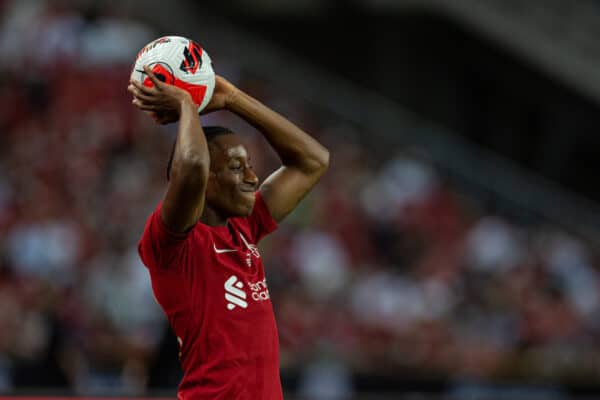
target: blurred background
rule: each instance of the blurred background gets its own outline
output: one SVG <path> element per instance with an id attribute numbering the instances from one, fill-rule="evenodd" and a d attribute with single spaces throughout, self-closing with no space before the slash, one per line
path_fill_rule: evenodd
<path id="1" fill-rule="evenodd" d="M 126 87 L 133 58 L 144 44 L 162 35 L 176 34 L 194 38 L 208 50 L 217 72 L 297 123 L 332 150 L 330 172 L 294 214 L 261 246 L 280 333 L 282 380 L 287 399 L 600 399 L 600 191 L 598 187 L 600 134 L 600 2 L 593 0 L 316 0 L 200 2 L 186 1 L 84 1 L 0 0 L 0 353 L 0 393 L 82 396 L 174 396 L 181 375 L 177 358 L 177 344 L 151 292 L 147 271 L 138 259 L 136 247 L 145 222 L 166 188 L 165 170 L 176 126 L 158 126 L 131 106 Z M 227 125 L 244 136 L 262 179 L 277 165 L 277 158 L 257 132 L 225 112 L 203 117 L 203 123 Z"/>

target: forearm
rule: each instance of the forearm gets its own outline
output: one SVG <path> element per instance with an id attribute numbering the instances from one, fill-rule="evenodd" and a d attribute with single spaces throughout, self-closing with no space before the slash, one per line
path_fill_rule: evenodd
<path id="1" fill-rule="evenodd" d="M 161 216 L 164 223 L 174 232 L 185 232 L 198 221 L 203 211 L 205 190 L 208 177 L 210 159 L 206 140 L 199 121 L 195 104 L 191 100 L 180 103 L 178 133 L 171 168 L 169 183 L 163 202 L 161 210 Z"/>
<path id="2" fill-rule="evenodd" d="M 196 107 L 193 101 L 187 99 L 182 101 L 180 112 L 177 140 L 173 156 L 172 173 L 174 175 L 186 172 L 189 168 L 198 169 L 202 169 L 203 173 L 207 174 L 209 168 L 210 160 L 207 142 L 201 126 Z"/>
<path id="3" fill-rule="evenodd" d="M 309 173 L 325 169 L 328 163 L 329 153 L 326 148 L 305 132 L 287 119 L 244 92 L 238 90 L 229 98 L 228 109 L 258 129 L 277 153 L 285 166 L 295 167 Z"/>

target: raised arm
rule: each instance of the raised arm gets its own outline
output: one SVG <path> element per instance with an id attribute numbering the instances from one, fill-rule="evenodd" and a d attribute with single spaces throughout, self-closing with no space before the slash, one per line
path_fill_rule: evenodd
<path id="1" fill-rule="evenodd" d="M 203 211 L 210 161 L 208 147 L 197 112 L 197 107 L 188 92 L 171 85 L 160 82 L 146 66 L 145 71 L 153 82 L 154 86 L 150 88 L 132 80 L 129 89 L 134 96 L 133 104 L 142 110 L 155 113 L 157 122 L 162 123 L 174 122 L 179 119 L 178 133 L 174 150 L 168 186 L 161 209 L 161 217 L 166 226 L 173 232 L 185 232 L 199 220 Z"/>
<path id="2" fill-rule="evenodd" d="M 228 99 L 226 108 L 239 116 L 259 130 L 280 157 L 283 166 L 268 177 L 260 187 L 261 193 L 272 215 L 276 221 L 280 221 L 292 211 L 317 182 L 328 167 L 329 161 L 329 151 L 301 129 L 284 117 L 242 91 L 229 84 L 231 93 Z"/>

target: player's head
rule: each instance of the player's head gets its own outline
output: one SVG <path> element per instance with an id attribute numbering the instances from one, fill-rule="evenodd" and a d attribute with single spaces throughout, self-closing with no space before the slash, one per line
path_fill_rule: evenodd
<path id="1" fill-rule="evenodd" d="M 249 155 L 239 136 L 227 128 L 219 126 L 208 126 L 203 128 L 207 140 L 210 156 L 210 169 L 206 191 L 206 206 L 210 207 L 220 215 L 224 217 L 245 216 L 250 214 L 254 206 L 255 192 L 258 187 L 258 179 L 252 168 Z M 174 150 L 174 146 L 167 169 L 167 178 L 169 179 Z"/>

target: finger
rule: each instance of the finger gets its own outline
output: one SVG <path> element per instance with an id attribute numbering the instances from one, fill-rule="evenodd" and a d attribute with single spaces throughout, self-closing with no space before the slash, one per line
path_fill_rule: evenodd
<path id="1" fill-rule="evenodd" d="M 135 80 L 131 80 L 130 83 L 132 85 L 141 92 L 148 95 L 152 95 L 157 90 L 153 87 L 149 87 L 145 86 L 140 82 Z"/>
<path id="2" fill-rule="evenodd" d="M 151 95 L 147 95 L 139 91 L 138 89 L 134 88 L 133 89 L 129 91 L 133 94 L 134 98 L 136 98 L 143 101 L 144 102 L 152 102 L 156 100 L 156 97 Z"/>
<path id="3" fill-rule="evenodd" d="M 163 84 L 163 82 L 159 80 L 149 67 L 146 64 L 144 67 L 144 70 L 151 80 L 154 83 L 155 87 L 160 88 Z"/>
<path id="4" fill-rule="evenodd" d="M 139 109 L 145 111 L 155 111 L 159 110 L 159 107 L 155 105 L 143 102 L 136 98 L 134 98 L 131 103 Z"/>
<path id="5" fill-rule="evenodd" d="M 131 84 L 129 85 L 128 85 L 127 89 L 132 95 L 137 96 L 144 94 L 137 88 L 132 84 Z"/>

